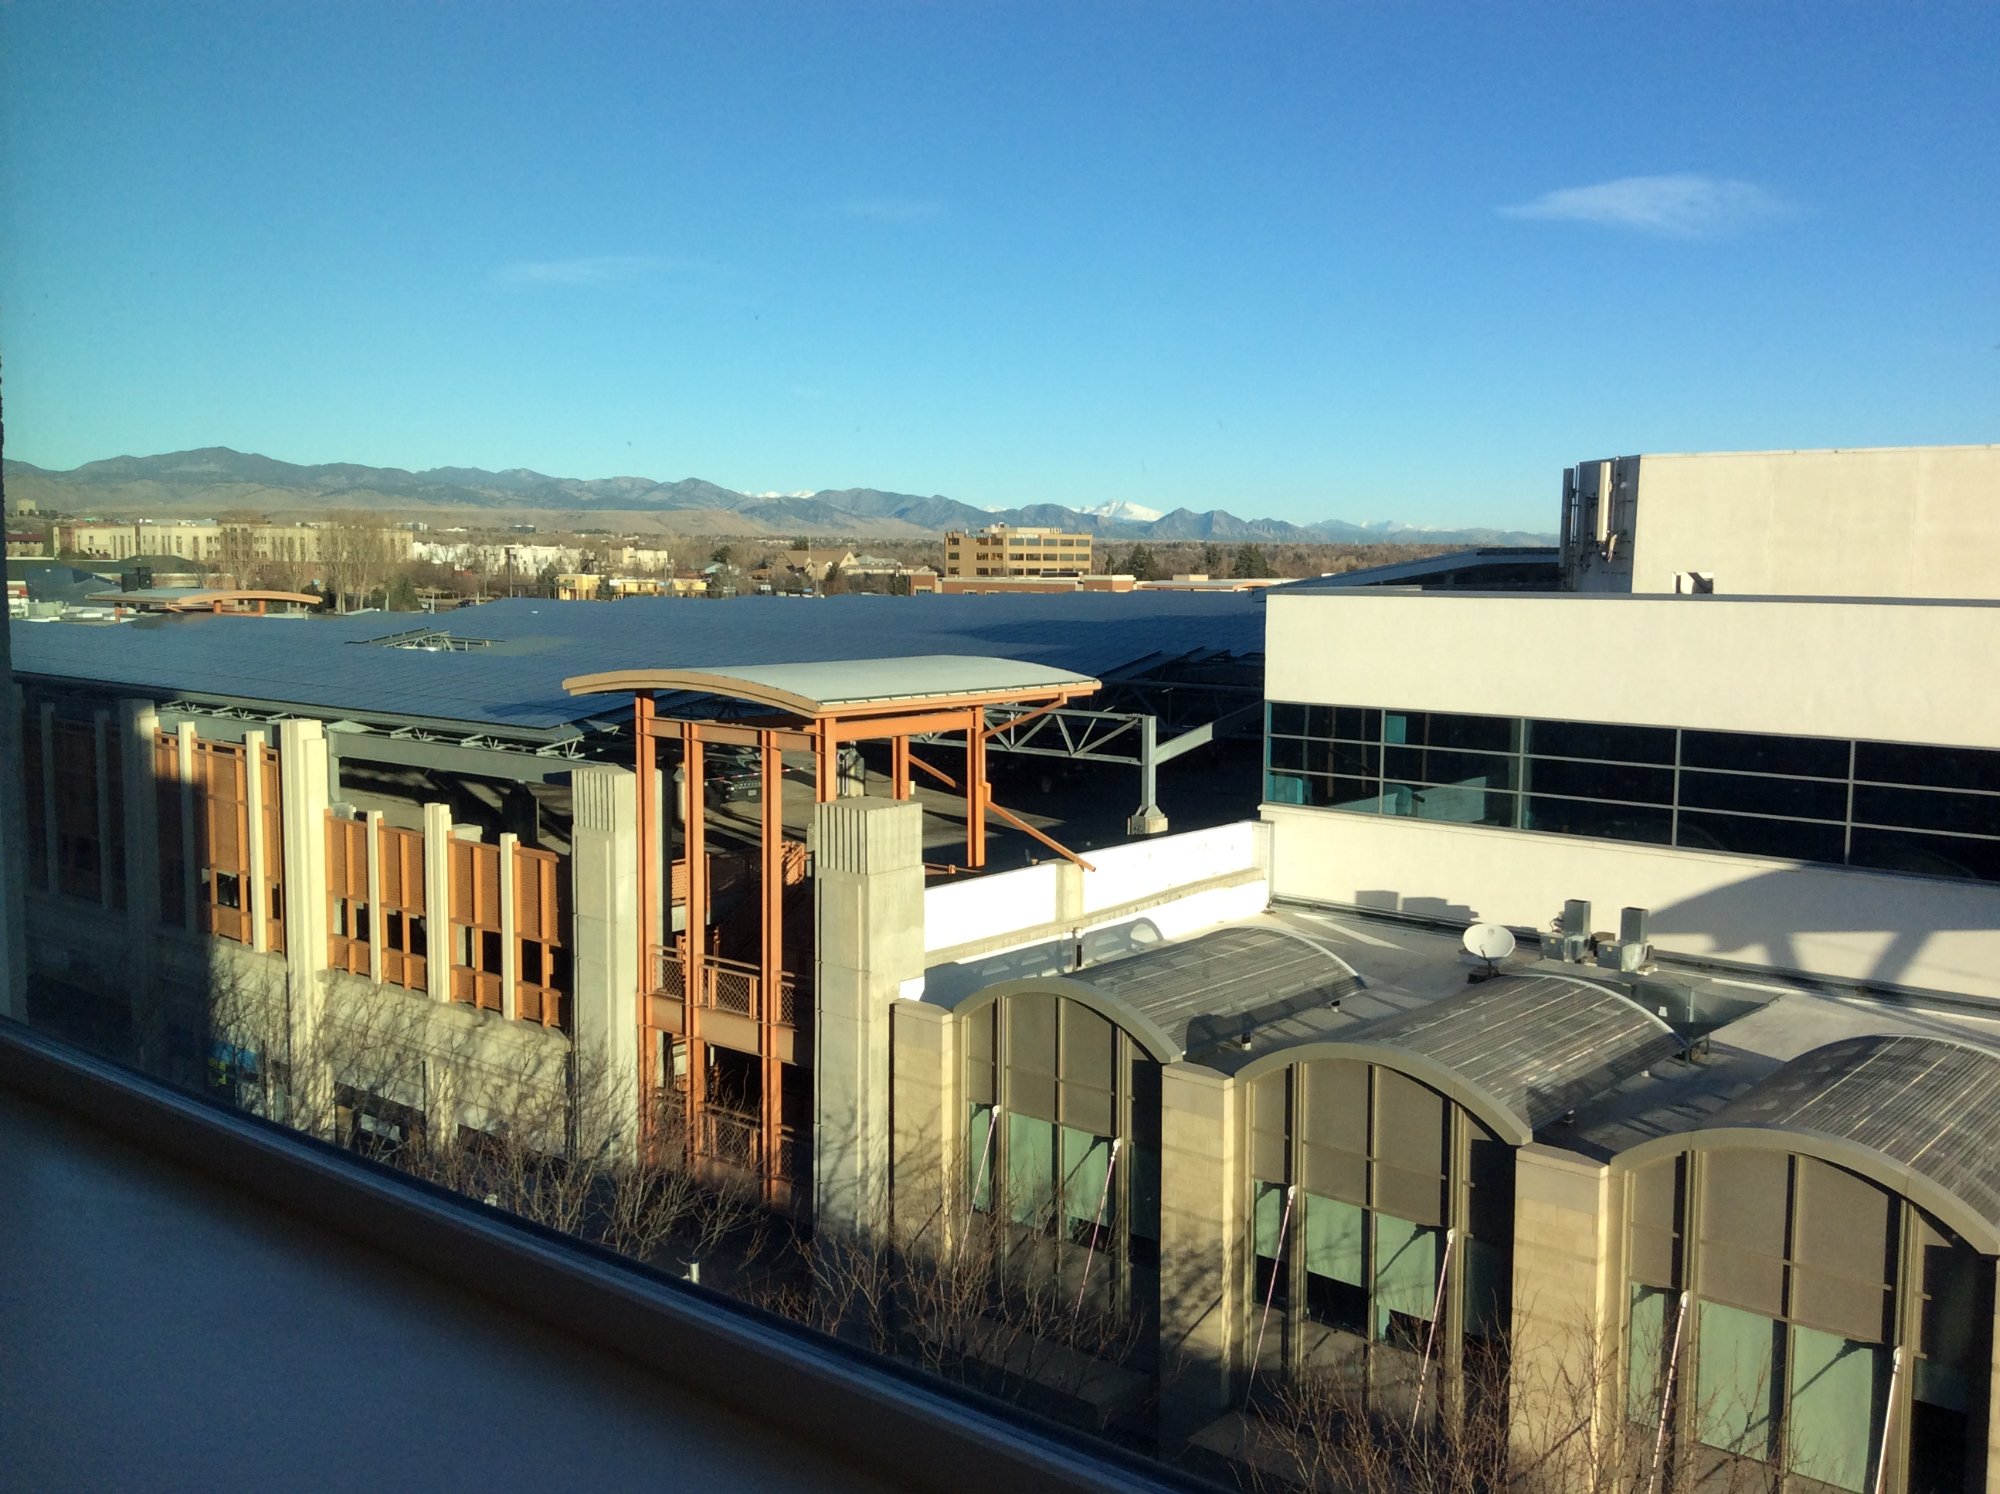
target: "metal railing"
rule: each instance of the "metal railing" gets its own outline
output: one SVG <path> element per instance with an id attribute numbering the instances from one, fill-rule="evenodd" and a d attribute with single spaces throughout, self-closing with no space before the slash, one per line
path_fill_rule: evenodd
<path id="1" fill-rule="evenodd" d="M 695 1119 L 696 1150 L 699 1157 L 738 1168 L 753 1175 L 761 1174 L 761 1125 L 758 1117 L 707 1105 L 697 1112 Z"/>

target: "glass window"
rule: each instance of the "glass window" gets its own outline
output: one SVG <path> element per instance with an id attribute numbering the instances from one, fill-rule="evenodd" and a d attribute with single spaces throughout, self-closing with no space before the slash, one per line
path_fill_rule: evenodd
<path id="1" fill-rule="evenodd" d="M 1671 837 L 1671 814 L 1666 808 L 1632 805 L 1618 805 L 1531 795 L 1524 800 L 1523 828 L 1545 832 L 1668 845 Z"/>
<path id="2" fill-rule="evenodd" d="M 1264 793 L 1265 802 L 1273 804 L 1302 805 L 1308 803 L 1308 786 L 1301 775 L 1282 772 L 1267 772 Z"/>
<path id="3" fill-rule="evenodd" d="M 1512 790 L 1516 785 L 1516 770 L 1519 759 L 1515 756 L 1433 748 L 1391 747 L 1382 754 L 1383 772 L 1388 778 L 1412 783 L 1461 785 Z"/>
<path id="4" fill-rule="evenodd" d="M 1715 850 L 1766 857 L 1840 863 L 1844 856 L 1845 829 L 1838 824 L 1720 814 L 1682 809 L 1679 818 L 1676 844 L 1684 848 Z"/>
<path id="5" fill-rule="evenodd" d="M 1851 865 L 1924 875 L 2000 881 L 2000 842 L 1910 831 L 1874 829 L 1856 825 L 1850 833 L 1849 861 Z"/>
<path id="6" fill-rule="evenodd" d="M 1673 800 L 1673 771 L 1668 768 L 1530 758 L 1527 764 L 1526 787 L 1532 792 L 1582 798 L 1630 801 L 1666 805 Z"/>
<path id="7" fill-rule="evenodd" d="M 971 1107 L 967 1134 L 966 1153 L 968 1164 L 968 1192 L 971 1208 L 986 1213 L 991 1207 L 994 1138 L 992 1125 L 993 1111 L 992 1105 L 975 1103 Z"/>
<path id="8" fill-rule="evenodd" d="M 1333 711 L 1333 736 L 1340 739 L 1376 744 L 1381 740 L 1382 714 L 1380 710 L 1337 706 Z"/>
<path id="9" fill-rule="evenodd" d="M 1253 1227 L 1256 1274 L 1255 1288 L 1258 1304 L 1268 1301 L 1280 1308 L 1288 1303 L 1286 1273 L 1279 1269 L 1285 1224 L 1287 1189 L 1284 1184 L 1258 1180 L 1253 1183 Z"/>
<path id="10" fill-rule="evenodd" d="M 1674 729 L 1670 728 L 1539 720 L 1527 723 L 1527 751 L 1539 755 L 1607 760 L 1615 762 L 1672 765 L 1675 759 Z"/>
<path id="11" fill-rule="evenodd" d="M 1282 702 L 1272 702 L 1268 704 L 1269 718 L 1269 731 L 1274 736 L 1303 736 L 1305 732 L 1305 719 L 1306 707 L 1301 704 Z"/>
<path id="12" fill-rule="evenodd" d="M 1847 784 L 1814 780 L 1689 770 L 1681 774 L 1680 804 L 1688 807 L 1832 821 L 1843 821 L 1847 812 Z"/>
<path id="13" fill-rule="evenodd" d="M 1361 1208 L 1345 1202 L 1306 1193 L 1303 1206 L 1304 1219 L 1307 1316 L 1323 1324 L 1357 1333 L 1365 1332 L 1366 1300 L 1364 1249 L 1365 1214 Z"/>
<path id="14" fill-rule="evenodd" d="M 1681 760 L 1682 766 L 1784 775 L 1845 779 L 1848 774 L 1850 746 L 1846 740 L 1806 737 L 1689 730 L 1681 733 Z"/>
<path id="15" fill-rule="evenodd" d="M 1516 795 L 1506 791 L 1489 791 L 1476 787 L 1398 783 L 1386 783 L 1382 795 L 1383 812 L 1428 820 L 1512 827 L 1516 821 Z"/>
<path id="16" fill-rule="evenodd" d="M 1778 1414 L 1781 1324 L 1765 1316 L 1712 1302 L 1702 1302 L 1698 1308 L 1698 1351 L 1695 1408 L 1698 1437 L 1705 1445 L 1764 1462 L 1773 1458 Z"/>
<path id="17" fill-rule="evenodd" d="M 1855 747 L 1855 776 L 1857 780 L 1931 787 L 2000 791 L 2000 752 L 1923 745 L 1861 742 Z"/>
<path id="18" fill-rule="evenodd" d="M 1874 1451 L 1879 1442 L 1887 1354 L 1880 1348 L 1800 1326 L 1793 1330 L 1789 1370 L 1791 1398 L 1787 1460 L 1792 1471 L 1837 1488 L 1859 1492 L 1866 1489 Z"/>
<path id="19" fill-rule="evenodd" d="M 1066 1233 L 1075 1244 L 1102 1247 L 1105 1243 L 1099 1232 L 1110 1225 L 1112 1214 L 1110 1182 L 1112 1147 L 1110 1138 L 1063 1126 L 1061 1133 L 1064 1174 L 1064 1202 Z"/>
<path id="20" fill-rule="evenodd" d="M 1380 1212 L 1375 1214 L 1375 1335 L 1378 1341 L 1401 1342 L 1413 1347 L 1422 1348 L 1420 1326 L 1430 1321 L 1436 1304 L 1442 1231 Z"/>
<path id="21" fill-rule="evenodd" d="M 1633 1283 L 1631 1287 L 1628 1345 L 1627 1416 L 1630 1421 L 1649 1427 L 1657 1426 L 1667 1391 L 1666 1374 L 1678 1312 L 1679 1294 L 1671 1289 Z"/>
<path id="22" fill-rule="evenodd" d="M 1016 1223 L 1039 1229 L 1050 1220 L 1055 1196 L 1054 1149 L 1056 1127 L 1053 1123 L 1010 1112 L 1006 1117 L 1006 1192 L 1008 1215 Z"/>
<path id="23" fill-rule="evenodd" d="M 1857 823 L 1943 831 L 1963 834 L 2000 836 L 2000 796 L 1859 784 L 1855 785 L 1853 817 Z"/>
<path id="24" fill-rule="evenodd" d="M 1419 745 L 1505 753 L 1516 752 L 1516 730 L 1518 723 L 1515 718 L 1438 713 L 1387 712 L 1384 718 L 1384 741 L 1393 744 Z"/>

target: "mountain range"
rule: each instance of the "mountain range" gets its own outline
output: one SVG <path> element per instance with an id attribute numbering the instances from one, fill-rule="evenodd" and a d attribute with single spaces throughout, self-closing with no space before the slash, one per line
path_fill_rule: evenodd
<path id="1" fill-rule="evenodd" d="M 747 494 L 696 477 L 668 482 L 633 476 L 587 479 L 554 477 L 527 469 L 434 468 L 418 472 L 345 463 L 299 465 L 220 446 L 145 457 L 120 456 L 57 472 L 9 459 L 0 465 L 11 498 L 33 500 L 42 510 L 121 516 L 167 510 L 181 517 L 249 512 L 305 518 L 347 509 L 402 512 L 490 510 L 499 523 L 510 513 L 569 516 L 648 514 L 664 529 L 706 534 L 814 534 L 852 538 L 916 538 L 996 524 L 1054 527 L 1115 540 L 1312 543 L 1551 544 L 1554 536 L 1501 529 L 1430 529 L 1389 521 L 1362 523 L 1333 519 L 1303 525 L 1275 519 L 1243 519 L 1223 509 L 1158 511 L 1117 500 L 1084 510 L 1051 503 L 989 510 L 940 495 L 922 496 L 864 488 L 828 489 L 805 495 Z"/>

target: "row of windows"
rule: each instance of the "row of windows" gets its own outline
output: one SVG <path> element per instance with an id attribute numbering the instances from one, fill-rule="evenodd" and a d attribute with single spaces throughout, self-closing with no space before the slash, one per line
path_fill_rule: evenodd
<path id="1" fill-rule="evenodd" d="M 1276 703 L 1268 708 L 1266 800 L 1285 803 L 2000 882 L 2000 752 L 1893 743 Z"/>

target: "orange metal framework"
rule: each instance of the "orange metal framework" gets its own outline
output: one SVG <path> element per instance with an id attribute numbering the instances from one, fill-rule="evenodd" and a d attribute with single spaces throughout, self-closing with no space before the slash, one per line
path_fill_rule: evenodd
<path id="1" fill-rule="evenodd" d="M 1035 705 L 1037 715 L 1097 689 L 1087 680 L 1015 691 L 871 702 L 803 712 L 789 699 L 784 715 L 744 721 L 662 718 L 657 713 L 655 689 L 689 687 L 684 673 L 653 685 L 642 672 L 565 680 L 572 695 L 631 689 L 634 701 L 640 979 L 636 1008 L 641 1053 L 654 1069 L 653 1091 L 671 1084 L 663 1038 L 679 1037 L 687 1060 L 682 1102 L 688 1143 L 698 1158 L 731 1151 L 756 1174 L 764 1201 L 780 1208 L 795 1203 L 793 1137 L 784 1106 L 786 1067 L 810 1071 L 810 1040 L 800 970 L 786 970 L 786 889 L 803 878 L 802 847 L 783 838 L 783 753 L 810 753 L 816 804 L 839 797 L 839 750 L 853 743 L 885 740 L 890 744 L 891 794 L 900 801 L 911 798 L 913 768 L 958 789 L 949 777 L 912 754 L 910 738 L 922 734 L 965 734 L 966 863 L 973 870 L 986 864 L 988 815 L 997 815 L 1067 858 L 1073 854 L 992 802 L 986 770 L 989 704 Z M 761 809 L 759 872 L 761 935 L 754 969 L 721 958 L 707 948 L 712 915 L 703 753 L 715 746 L 753 749 L 759 766 Z M 707 1045 L 725 1024 L 737 1052 L 749 1035 L 742 1019 L 753 1023 L 761 1093 L 751 1146 L 724 1147 L 719 1134 L 729 1114 L 712 1110 L 707 1089 Z M 682 860 L 674 866 L 676 884 L 685 876 L 685 934 L 669 940 L 661 883 L 664 824 L 658 778 L 660 740 L 678 741 L 685 798 Z M 727 675 L 704 675 L 704 687 L 770 706 L 782 704 L 763 691 L 732 689 Z M 652 1093 L 642 1096 L 642 1124 L 649 1142 L 657 1142 Z"/>

